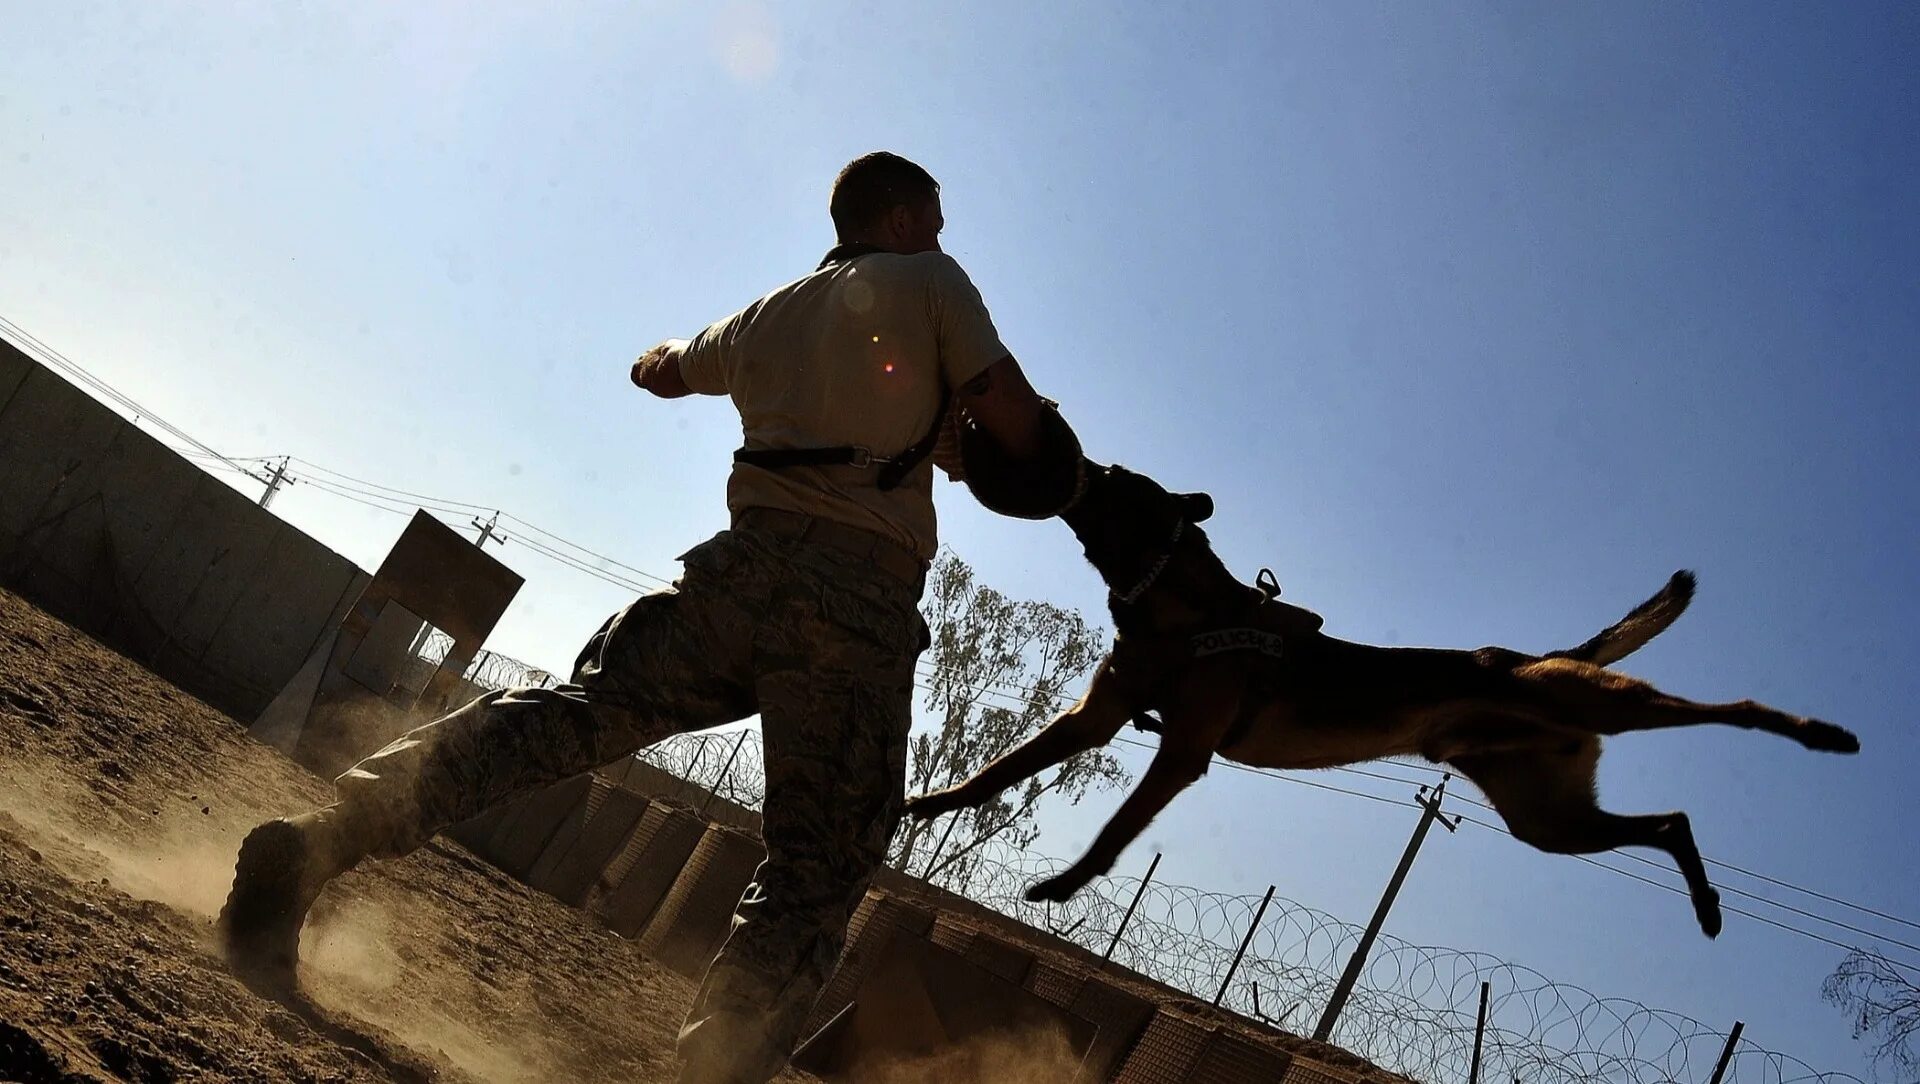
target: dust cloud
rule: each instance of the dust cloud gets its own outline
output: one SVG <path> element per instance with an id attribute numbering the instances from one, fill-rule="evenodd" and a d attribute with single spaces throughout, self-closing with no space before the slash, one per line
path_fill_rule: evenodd
<path id="1" fill-rule="evenodd" d="M 1012 1034 L 995 1031 L 923 1057 L 890 1062 L 862 1073 L 859 1084 L 1004 1084 L 1017 1081 L 1023 1084 L 1072 1084 L 1078 1073 L 1082 1059 L 1075 1054 L 1065 1033 L 1055 1028 Z"/>

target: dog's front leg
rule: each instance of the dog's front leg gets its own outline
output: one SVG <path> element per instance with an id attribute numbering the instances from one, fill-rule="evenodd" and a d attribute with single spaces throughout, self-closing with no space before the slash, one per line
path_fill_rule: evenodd
<path id="1" fill-rule="evenodd" d="M 1082 699 L 1021 745 L 992 762 L 973 777 L 955 786 L 909 799 L 904 809 L 908 815 L 925 820 L 957 809 L 982 804 L 1004 790 L 1076 754 L 1103 745 L 1115 735 L 1134 711 L 1106 663 L 1102 662 Z"/>
<path id="2" fill-rule="evenodd" d="M 1210 758 L 1211 749 L 1189 747 L 1172 739 L 1172 729 L 1138 785 L 1099 834 L 1087 853 L 1062 873 L 1033 885 L 1025 895 L 1031 901 L 1065 901 L 1095 877 L 1109 872 L 1121 853 L 1177 794 L 1205 774 Z"/>
<path id="3" fill-rule="evenodd" d="M 1064 901 L 1095 877 L 1108 872 L 1126 846 L 1139 836 L 1158 813 L 1181 791 L 1205 774 L 1213 755 L 1240 708 L 1245 691 L 1245 676 L 1238 676 L 1231 657 L 1222 657 L 1223 661 L 1188 665 L 1179 675 L 1175 689 L 1165 706 L 1162 743 L 1140 782 L 1101 831 L 1087 853 L 1064 872 L 1035 884 L 1026 894 L 1030 901 Z"/>

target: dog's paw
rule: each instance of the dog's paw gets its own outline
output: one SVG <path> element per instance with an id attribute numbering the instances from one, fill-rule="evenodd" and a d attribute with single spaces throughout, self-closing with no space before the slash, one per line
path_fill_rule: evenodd
<path id="1" fill-rule="evenodd" d="M 1070 898 L 1086 883 L 1084 878 L 1078 877 L 1069 872 L 1045 879 L 1031 886 L 1025 893 L 1025 898 L 1031 902 L 1064 902 Z"/>
<path id="2" fill-rule="evenodd" d="M 918 820 L 927 820 L 949 811 L 957 805 L 946 797 L 946 792 L 937 791 L 908 798 L 903 807 L 903 815 Z"/>
<path id="3" fill-rule="evenodd" d="M 1850 730 L 1816 719 L 1808 719 L 1801 724 L 1797 736 L 1803 745 L 1812 750 L 1852 754 L 1860 751 L 1859 739 Z"/>
<path id="4" fill-rule="evenodd" d="M 1693 897 L 1693 901 L 1699 923 L 1706 936 L 1716 939 L 1723 927 L 1723 918 L 1719 895 L 1717 891 L 1710 888 Z"/>

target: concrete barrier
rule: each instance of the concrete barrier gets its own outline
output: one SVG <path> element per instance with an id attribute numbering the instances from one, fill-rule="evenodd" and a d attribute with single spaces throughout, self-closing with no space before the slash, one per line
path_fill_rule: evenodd
<path id="1" fill-rule="evenodd" d="M 707 825 L 687 810 L 664 801 L 653 801 L 639 820 L 620 853 L 609 864 L 601 877 L 610 887 L 597 896 L 590 895 L 587 908 L 600 916 L 611 930 L 629 939 L 640 935 L 679 876 Z"/>
<path id="2" fill-rule="evenodd" d="M 1217 1019 L 1204 1015 L 1205 1010 L 1190 1012 L 1164 1007 L 1151 1020 L 1114 1079 L 1115 1084 L 1184 1084 L 1191 1081 L 1212 1084 L 1273 1084 L 1282 1080 L 1305 1082 L 1314 1078 L 1295 1075 L 1296 1060 L 1283 1050 L 1241 1032 L 1223 1012 Z M 1341 1078 L 1328 1076 L 1320 1079 L 1328 1083 Z"/>
<path id="3" fill-rule="evenodd" d="M 1096 974 L 1085 973 L 1066 1008 L 1098 1027 L 1094 1042 L 1084 1061 L 1083 1079 L 1089 1081 L 1105 1081 L 1113 1078 L 1127 1060 L 1155 1013 L 1155 1004 L 1144 996 L 1107 981 Z"/>
<path id="4" fill-rule="evenodd" d="M 555 833 L 575 808 L 586 800 L 591 788 L 591 775 L 582 774 L 533 792 L 518 800 L 499 822 L 484 845 L 481 855 L 504 871 L 523 881 Z"/>
<path id="5" fill-rule="evenodd" d="M 693 978 L 707 973 L 707 966 L 733 928 L 733 909 L 753 879 L 753 872 L 767 854 L 759 839 L 725 825 L 710 825 L 688 861 L 639 939 L 639 950 L 678 972 Z"/>
<path id="6" fill-rule="evenodd" d="M 679 973 L 695 977 L 701 975 L 731 930 L 734 908 L 766 853 L 759 838 L 727 826 L 715 824 L 709 826 L 639 939 L 639 950 Z"/>
<path id="7" fill-rule="evenodd" d="M 1081 1057 L 1095 1038 L 1095 1026 L 986 971 L 969 960 L 929 940 L 894 927 L 879 957 L 854 993 L 852 1006 L 808 1038 L 795 1053 L 793 1065 L 835 1084 L 851 1084 L 895 1076 L 904 1066 L 913 1079 L 932 1079 L 933 1068 L 922 1059 L 942 1059 L 979 1041 L 999 1042 L 1018 1037 L 1056 1036 L 1074 1060 L 1031 1065 L 1026 1076 L 1056 1084 L 1073 1084 Z M 950 1060 L 937 1071 L 978 1079 Z"/>
<path id="8" fill-rule="evenodd" d="M 10 344 L 0 341 L 0 582 L 228 715 L 251 720 L 299 669 L 314 647 L 336 624 L 368 577 L 356 566 L 274 516 Z"/>
<path id="9" fill-rule="evenodd" d="M 1284 1076 L 1280 1079 L 1286 1084 L 1353 1084 L 1358 1078 L 1351 1074 L 1302 1058 L 1295 1058 Z"/>
<path id="10" fill-rule="evenodd" d="M 930 938 L 935 944 L 954 952 L 996 977 L 1024 987 L 1026 976 L 1034 965 L 1035 957 L 1031 950 L 976 927 L 962 919 L 943 913 L 937 919 Z"/>
<path id="11" fill-rule="evenodd" d="M 515 805 L 510 802 L 495 806 L 465 821 L 459 822 L 444 830 L 443 834 L 452 838 L 483 859 L 487 859 L 487 845 L 491 836 Z"/>
<path id="12" fill-rule="evenodd" d="M 1052 1004 L 1067 1007 L 1071 1005 L 1085 981 L 1087 972 L 1085 968 L 1065 961 L 1037 958 L 1027 974 L 1025 988 Z"/>
<path id="13" fill-rule="evenodd" d="M 850 920 L 837 965 L 818 998 L 803 1034 L 811 1035 L 847 1005 L 898 928 L 919 937 L 928 935 L 936 922 L 934 913 L 904 898 L 877 890 L 870 890 Z"/>
<path id="14" fill-rule="evenodd" d="M 1221 1084 L 1269 1084 L 1289 1078 L 1294 1059 L 1283 1051 L 1240 1034 L 1227 1027 L 1221 1027 L 1215 1033 L 1205 1051 L 1195 1064 L 1191 1081 L 1217 1081 Z"/>
<path id="15" fill-rule="evenodd" d="M 1115 1084 L 1181 1084 L 1194 1079 L 1193 1070 L 1212 1037 L 1212 1025 L 1188 1016 L 1163 1010 L 1154 1014 L 1127 1057 L 1118 1074 L 1113 1077 Z"/>
<path id="16" fill-rule="evenodd" d="M 596 791 L 603 791 L 602 800 L 591 809 L 582 825 L 564 838 L 558 832 L 529 874 L 528 883 L 572 905 L 582 906 L 608 865 L 621 849 L 650 804 L 647 799 L 602 781 L 596 781 Z"/>

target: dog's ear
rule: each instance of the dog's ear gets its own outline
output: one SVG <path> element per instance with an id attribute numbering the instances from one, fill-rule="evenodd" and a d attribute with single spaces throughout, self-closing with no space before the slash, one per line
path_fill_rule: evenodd
<path id="1" fill-rule="evenodd" d="M 1188 522 L 1197 524 L 1206 521 L 1214 512 L 1213 500 L 1208 494 L 1200 492 L 1175 495 Z"/>

